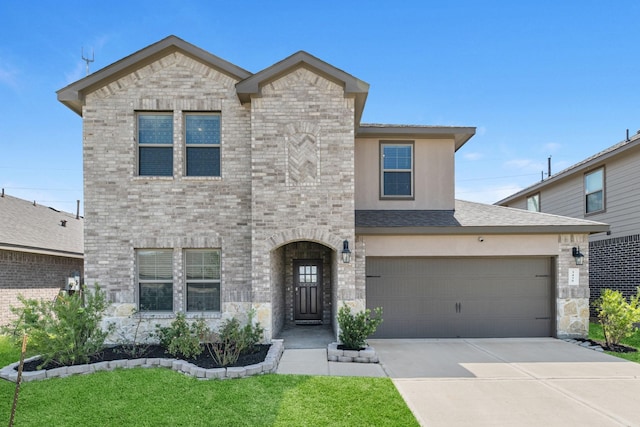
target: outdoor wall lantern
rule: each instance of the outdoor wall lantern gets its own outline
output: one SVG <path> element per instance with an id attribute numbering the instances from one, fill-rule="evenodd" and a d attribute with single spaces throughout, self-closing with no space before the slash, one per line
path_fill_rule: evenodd
<path id="1" fill-rule="evenodd" d="M 343 243 L 343 248 L 341 252 L 342 257 L 342 261 L 345 263 L 350 263 L 351 259 L 351 252 L 349 248 L 349 245 L 348 240 L 344 240 Z"/>
<path id="2" fill-rule="evenodd" d="M 584 256 L 580 251 L 579 247 L 573 247 L 572 250 L 572 255 L 575 259 L 576 265 L 583 265 L 584 263 Z"/>

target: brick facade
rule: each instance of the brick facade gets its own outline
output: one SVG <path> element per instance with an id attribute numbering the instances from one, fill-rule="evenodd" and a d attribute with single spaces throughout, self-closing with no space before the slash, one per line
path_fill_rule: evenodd
<path id="1" fill-rule="evenodd" d="M 297 68 L 265 87 L 261 98 L 253 99 L 250 105 L 242 105 L 235 92 L 236 80 L 176 51 L 89 94 L 84 108 L 85 250 L 87 282 L 99 282 L 114 303 L 109 319 L 124 329 L 130 321 L 122 315 L 137 308 L 138 294 L 135 249 L 164 248 L 174 250 L 174 311 L 185 310 L 183 255 L 185 248 L 220 248 L 222 252 L 221 313 L 203 313 L 213 328 L 225 317 L 242 316 L 252 307 L 266 330 L 267 339 L 283 325 L 290 297 L 274 272 L 291 267 L 280 258 L 278 247 L 294 241 L 315 241 L 334 253 L 345 239 L 354 240 L 353 100 L 345 98 L 343 88 L 304 68 Z M 184 176 L 184 112 L 214 111 L 221 113 L 221 177 L 199 178 Z M 137 177 L 136 113 L 140 111 L 160 111 L 173 113 L 173 177 Z M 343 289 L 340 298 L 353 299 L 353 271 L 347 266 L 327 267 L 326 277 L 339 283 L 336 289 Z M 169 321 L 172 314 L 154 314 L 160 323 Z M 328 294 L 326 307 L 330 308 L 332 297 Z"/>
<path id="2" fill-rule="evenodd" d="M 4 325 L 13 318 L 9 307 L 20 305 L 17 296 L 21 295 L 27 298 L 43 299 L 47 300 L 55 298 L 59 291 L 64 288 L 67 282 L 67 278 L 72 276 L 75 271 L 83 272 L 83 260 L 79 258 L 72 258 L 15 251 L 0 250 L 0 283 L 4 285 L 0 286 L 0 325 Z"/>
<path id="3" fill-rule="evenodd" d="M 590 301 L 591 317 L 597 316 L 593 303 L 599 298 L 602 290 L 607 288 L 621 291 L 626 298 L 636 294 L 638 286 L 640 285 L 640 234 L 632 235 L 590 242 L 589 246 L 590 258 L 589 280 L 591 291 Z"/>
<path id="4" fill-rule="evenodd" d="M 104 287 L 113 303 L 113 313 L 123 314 L 137 307 L 138 289 L 134 250 L 148 248 L 165 248 L 174 250 L 174 311 L 185 310 L 185 278 L 183 272 L 183 254 L 185 249 L 218 248 L 222 250 L 221 312 L 230 316 L 247 313 L 252 299 L 250 276 L 250 217 L 250 130 L 248 109 L 241 105 L 234 91 L 235 80 L 180 53 L 173 53 L 88 95 L 84 112 L 85 248 L 87 283 L 97 282 Z M 211 111 L 221 113 L 221 177 L 184 177 L 184 112 Z M 137 177 L 136 115 L 138 111 L 172 112 L 174 128 L 173 177 Z M 205 314 L 214 326 L 222 317 L 220 313 Z M 172 315 L 159 315 L 158 323 L 166 322 Z M 121 315 L 114 315 L 112 320 L 118 324 L 124 321 Z"/>

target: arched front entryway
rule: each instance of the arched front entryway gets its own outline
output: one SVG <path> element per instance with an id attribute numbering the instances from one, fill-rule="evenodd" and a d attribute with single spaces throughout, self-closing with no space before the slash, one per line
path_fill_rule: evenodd
<path id="1" fill-rule="evenodd" d="M 271 270 L 273 321 L 273 332 L 275 337 L 284 328 L 296 325 L 311 324 L 322 324 L 328 326 L 332 324 L 333 314 L 333 308 L 336 298 L 335 286 L 336 266 L 336 250 L 322 244 L 310 241 L 295 241 L 283 245 L 272 251 L 271 256 Z"/>

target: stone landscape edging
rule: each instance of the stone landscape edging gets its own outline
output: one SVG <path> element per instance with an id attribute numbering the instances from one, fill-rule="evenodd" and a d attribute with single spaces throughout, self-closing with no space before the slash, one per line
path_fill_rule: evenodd
<path id="1" fill-rule="evenodd" d="M 379 359 L 373 347 L 368 346 L 361 350 L 346 350 L 338 349 L 339 343 L 335 342 L 328 345 L 327 352 L 327 360 L 329 361 L 350 363 L 379 363 Z"/>
<path id="2" fill-rule="evenodd" d="M 269 373 L 275 373 L 284 350 L 283 340 L 273 339 L 264 361 L 259 363 L 242 367 L 213 368 L 209 369 L 203 368 L 183 360 L 171 358 L 154 358 L 122 359 L 110 361 L 105 361 L 88 364 L 68 366 L 53 369 L 22 372 L 21 382 L 25 382 L 55 378 L 61 378 L 79 374 L 87 374 L 99 371 L 109 371 L 119 368 L 130 368 L 141 367 L 146 368 L 163 367 L 192 376 L 199 379 L 217 379 L 240 378 Z M 15 362 L 5 367 L 0 370 L 0 378 L 13 382 L 17 382 L 18 373 L 16 369 L 20 362 Z M 31 361 L 40 357 L 34 356 L 24 361 Z"/>

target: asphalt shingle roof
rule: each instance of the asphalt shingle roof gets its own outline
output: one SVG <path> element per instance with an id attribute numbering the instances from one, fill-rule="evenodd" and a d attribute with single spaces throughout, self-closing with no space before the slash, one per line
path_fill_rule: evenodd
<path id="1" fill-rule="evenodd" d="M 499 206 L 456 200 L 455 205 L 455 210 L 446 211 L 436 210 L 356 210 L 356 232 L 362 234 L 369 232 L 379 233 L 426 234 L 447 234 L 487 232 L 516 234 L 521 233 L 580 232 L 590 233 L 608 231 L 608 225 L 598 222 Z"/>
<path id="2" fill-rule="evenodd" d="M 60 211 L 44 206 L 38 205 L 28 201 L 10 196 L 5 194 L 0 200 L 0 249 L 24 251 L 50 254 L 64 256 L 81 257 L 84 251 L 83 232 L 83 218 L 76 219 L 74 214 Z M 65 226 L 62 226 L 62 221 L 66 221 Z"/>

